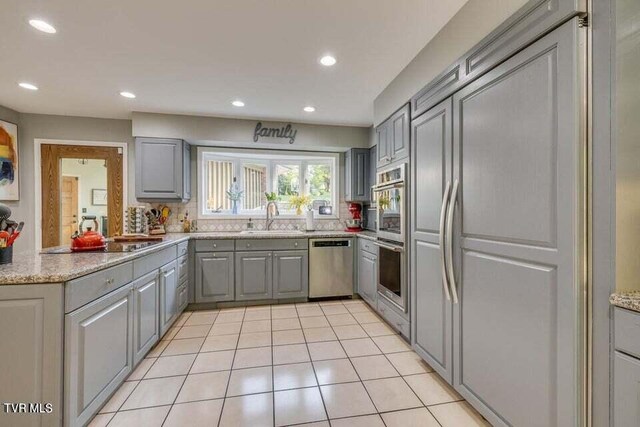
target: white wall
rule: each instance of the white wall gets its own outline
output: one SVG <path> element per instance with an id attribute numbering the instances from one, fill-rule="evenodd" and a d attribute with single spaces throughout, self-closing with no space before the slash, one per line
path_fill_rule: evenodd
<path id="1" fill-rule="evenodd" d="M 442 72 L 509 17 L 525 4 L 528 0 L 469 0 L 460 10 L 379 95 L 374 102 L 374 125 L 378 125 L 404 104 L 423 87 Z"/>

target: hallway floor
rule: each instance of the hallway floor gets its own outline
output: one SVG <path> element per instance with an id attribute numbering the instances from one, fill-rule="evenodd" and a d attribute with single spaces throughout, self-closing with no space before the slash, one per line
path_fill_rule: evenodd
<path id="1" fill-rule="evenodd" d="M 90 427 L 217 426 L 279 426 L 305 424 L 314 426 L 351 427 L 397 427 L 419 426 L 468 427 L 488 425 L 485 420 L 421 360 L 419 356 L 362 301 L 326 302 L 249 307 L 183 313 L 174 326 L 138 366 L 91 423 Z"/>

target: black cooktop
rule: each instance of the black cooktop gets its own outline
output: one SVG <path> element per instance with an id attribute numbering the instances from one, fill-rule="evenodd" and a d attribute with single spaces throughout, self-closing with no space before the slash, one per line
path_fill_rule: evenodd
<path id="1" fill-rule="evenodd" d="M 150 242 L 125 243 L 115 242 L 107 242 L 106 248 L 92 251 L 85 251 L 75 252 L 71 251 L 70 247 L 59 247 L 43 250 L 41 254 L 59 254 L 82 253 L 117 253 L 132 252 L 152 246 L 163 242 L 159 241 L 154 241 Z"/>

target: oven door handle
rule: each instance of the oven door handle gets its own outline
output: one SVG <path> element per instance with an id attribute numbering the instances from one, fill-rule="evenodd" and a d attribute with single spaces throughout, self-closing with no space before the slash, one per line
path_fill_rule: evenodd
<path id="1" fill-rule="evenodd" d="M 449 204 L 447 219 L 447 236 L 448 240 L 447 245 L 447 267 L 452 295 L 454 304 L 458 304 L 458 299 L 457 288 L 453 263 L 453 223 L 459 185 L 459 181 L 456 179 L 454 183 L 452 193 Z"/>
<path id="2" fill-rule="evenodd" d="M 400 246 L 394 246 L 385 244 L 378 241 L 377 240 L 374 244 L 384 249 L 390 250 L 394 252 L 400 253 L 404 252 L 404 248 Z"/>
<path id="3" fill-rule="evenodd" d="M 375 192 L 379 192 L 391 189 L 402 188 L 404 188 L 404 182 L 395 182 L 397 183 L 392 183 L 380 185 L 372 186 L 372 190 Z"/>
<path id="4" fill-rule="evenodd" d="M 449 287 L 450 286 L 448 278 L 446 265 L 445 234 L 445 226 L 446 214 L 451 187 L 451 182 L 447 181 L 443 196 L 439 228 L 439 240 L 441 260 L 441 271 L 444 290 L 447 300 L 450 301 L 451 297 Z"/>

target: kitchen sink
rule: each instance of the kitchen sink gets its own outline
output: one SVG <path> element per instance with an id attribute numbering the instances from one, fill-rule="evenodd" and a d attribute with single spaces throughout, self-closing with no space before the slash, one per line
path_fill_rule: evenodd
<path id="1" fill-rule="evenodd" d="M 303 231 L 299 230 L 245 230 L 240 232 L 240 234 L 247 235 L 300 235 L 304 233 Z"/>

